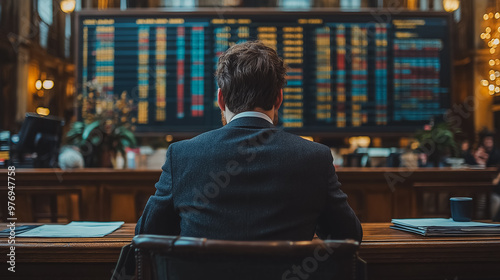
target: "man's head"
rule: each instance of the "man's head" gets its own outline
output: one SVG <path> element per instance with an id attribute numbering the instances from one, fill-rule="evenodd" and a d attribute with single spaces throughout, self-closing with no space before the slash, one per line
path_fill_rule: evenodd
<path id="1" fill-rule="evenodd" d="M 462 140 L 461 145 L 461 150 L 464 151 L 469 151 L 470 149 L 470 145 L 469 140 L 465 139 L 466 140 Z"/>
<path id="2" fill-rule="evenodd" d="M 219 86 L 218 101 L 222 112 L 236 114 L 247 111 L 260 111 L 275 116 L 275 123 L 277 120 L 277 112 L 283 99 L 282 90 L 286 81 L 286 67 L 283 61 L 277 54 L 275 50 L 257 41 L 252 41 L 235 45 L 230 48 L 219 57 L 216 73 L 217 82 Z"/>
<path id="3" fill-rule="evenodd" d="M 488 152 L 492 150 L 494 146 L 494 141 L 493 136 L 488 135 L 483 138 L 482 144 L 486 150 Z"/>

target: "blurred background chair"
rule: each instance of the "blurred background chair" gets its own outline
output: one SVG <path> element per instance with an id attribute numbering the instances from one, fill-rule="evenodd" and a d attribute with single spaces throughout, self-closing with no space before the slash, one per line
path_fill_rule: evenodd
<path id="1" fill-rule="evenodd" d="M 254 279 L 264 280 L 273 279 L 356 279 L 356 272 L 357 250 L 360 244 L 352 240 L 328 240 L 298 241 L 294 242 L 286 241 L 235 241 L 209 240 L 202 238 L 150 235 L 138 235 L 132 240 L 132 245 L 136 250 L 137 279 Z"/>

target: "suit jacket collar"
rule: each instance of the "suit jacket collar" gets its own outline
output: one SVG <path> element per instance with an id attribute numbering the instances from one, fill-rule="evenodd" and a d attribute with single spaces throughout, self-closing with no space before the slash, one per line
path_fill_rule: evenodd
<path id="1" fill-rule="evenodd" d="M 236 127 L 257 128 L 272 128 L 275 126 L 266 120 L 262 118 L 256 117 L 240 117 L 242 118 L 235 119 L 228 123 L 225 127 Z"/>

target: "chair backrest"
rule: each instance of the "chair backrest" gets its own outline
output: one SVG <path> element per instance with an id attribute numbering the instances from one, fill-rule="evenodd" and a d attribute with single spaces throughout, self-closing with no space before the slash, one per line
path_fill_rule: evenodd
<path id="1" fill-rule="evenodd" d="M 167 279 L 171 280 L 222 279 L 257 279 L 261 280 L 270 279 L 276 280 L 323 279 L 355 279 L 356 253 L 360 243 L 352 240 L 328 240 L 298 241 L 294 242 L 286 241 L 235 241 L 213 240 L 174 236 L 146 235 L 139 235 L 134 237 L 131 245 L 136 248 L 136 255 L 137 279 Z"/>

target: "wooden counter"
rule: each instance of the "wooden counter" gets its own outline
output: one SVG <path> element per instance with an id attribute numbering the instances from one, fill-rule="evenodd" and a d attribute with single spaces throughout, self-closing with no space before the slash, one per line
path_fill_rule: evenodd
<path id="1" fill-rule="evenodd" d="M 390 223 L 363 223 L 364 238 L 359 251 L 359 256 L 367 262 L 368 276 L 369 280 L 412 279 L 499 279 L 500 273 L 500 236 L 490 237 L 423 237 L 418 235 L 395 230 L 389 228 Z M 110 279 L 112 270 L 116 263 L 122 246 L 129 244 L 134 235 L 135 224 L 126 224 L 121 228 L 108 236 L 100 238 L 16 238 L 16 274 L 7 271 L 7 264 L 4 260 L 9 246 L 4 239 L 0 237 L 0 279 L 49 279 L 54 280 L 65 279 Z M 0 224 L 0 228 L 5 228 L 5 224 Z"/>
<path id="2" fill-rule="evenodd" d="M 390 223 L 363 223 L 364 236 L 359 253 L 360 257 L 366 261 L 369 279 L 383 280 L 418 279 L 450 279 L 500 279 L 500 236 L 462 237 L 426 237 L 389 228 Z"/>
<path id="3" fill-rule="evenodd" d="M 110 279 L 114 268 L 118 259 L 122 247 L 130 243 L 134 235 L 135 224 L 124 224 L 120 229 L 102 238 L 30 238 L 16 237 L 16 260 L 15 273 L 6 270 L 10 266 L 6 261 L 6 256 L 9 252 L 9 245 L 4 237 L 0 237 L 0 279 L 27 280 L 35 279 L 66 280 L 70 279 L 77 280 L 87 280 Z M 6 228 L 5 224 L 0 224 L 2 229 Z"/>
<path id="4" fill-rule="evenodd" d="M 437 197 L 434 201 L 435 212 L 425 213 L 428 193 L 438 196 L 447 195 L 460 196 L 467 195 L 474 196 L 478 195 L 487 200 L 491 189 L 491 180 L 497 173 L 495 168 L 478 170 L 441 168 L 422 168 L 411 170 L 404 168 L 339 168 L 337 172 L 344 192 L 348 194 L 350 204 L 363 222 L 389 222 L 391 218 L 406 218 L 428 216 L 447 216 L 448 206 L 438 202 Z M 56 192 L 70 189 L 81 196 L 81 207 L 80 211 L 75 207 L 74 212 L 82 212 L 72 217 L 76 219 L 106 221 L 113 220 L 136 222 L 142 211 L 147 198 L 155 192 L 154 186 L 160 175 L 160 170 L 134 170 L 88 169 L 65 171 L 58 169 L 16 169 L 16 192 L 18 204 L 18 219 L 27 222 L 33 221 L 30 196 L 37 190 L 41 192 L 52 188 Z M 7 170 L 0 170 L 0 180 L 7 183 Z M 0 214 L 4 209 L 5 200 L 0 200 Z M 475 217 L 484 219 L 486 215 L 484 215 Z M 482 203 L 488 205 L 487 201 Z"/>

